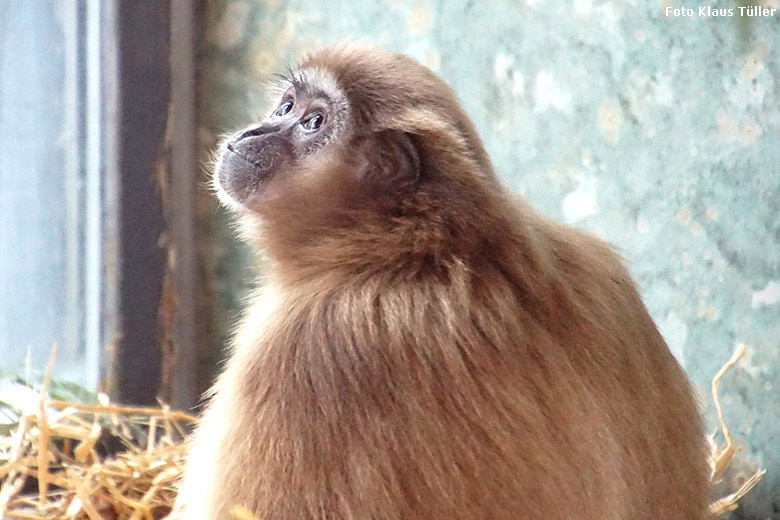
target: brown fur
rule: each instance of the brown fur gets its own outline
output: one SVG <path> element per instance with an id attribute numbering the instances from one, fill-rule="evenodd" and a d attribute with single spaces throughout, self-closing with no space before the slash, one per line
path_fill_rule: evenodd
<path id="1" fill-rule="evenodd" d="M 274 179 L 268 198 L 240 212 L 247 240 L 266 250 L 275 263 L 235 338 L 233 355 L 216 385 L 194 444 L 178 507 L 180 518 L 228 518 L 233 506 L 244 506 L 263 520 L 608 519 L 705 519 L 708 478 L 704 437 L 691 388 L 649 316 L 627 271 L 608 245 L 581 232 L 538 216 L 524 201 L 513 198 L 499 182 L 475 130 L 450 89 L 432 73 L 411 59 L 372 47 L 349 45 L 326 49 L 308 58 L 301 67 L 328 70 L 346 94 L 351 106 L 349 144 L 332 145 L 287 176 Z M 388 131 L 413 136 L 424 174 L 418 182 L 395 187 L 357 182 L 360 149 L 371 155 Z"/>

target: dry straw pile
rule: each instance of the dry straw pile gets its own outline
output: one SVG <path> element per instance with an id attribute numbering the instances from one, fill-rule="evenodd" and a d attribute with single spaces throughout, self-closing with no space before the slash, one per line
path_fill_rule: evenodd
<path id="1" fill-rule="evenodd" d="M 196 419 L 187 413 L 172 411 L 164 406 L 157 408 L 119 406 L 111 404 L 106 396 L 100 394 L 96 406 L 48 399 L 49 375 L 56 351 L 55 347 L 40 389 L 38 409 L 21 414 L 16 428 L 10 435 L 0 437 L 0 517 L 36 520 L 51 519 L 118 519 L 149 520 L 166 517 L 175 498 L 174 485 L 184 467 L 186 427 Z"/>
<path id="2" fill-rule="evenodd" d="M 174 486 L 183 469 L 186 429 L 196 420 L 191 415 L 170 410 L 166 407 L 150 408 L 111 405 L 105 396 L 100 396 L 98 405 L 86 405 L 47 398 L 51 363 L 40 390 L 38 411 L 21 414 L 17 425 L 11 434 L 0 438 L 0 518 L 39 520 L 64 519 L 116 519 L 149 520 L 167 517 L 175 496 Z M 734 457 L 735 449 L 729 430 L 724 421 L 718 397 L 718 388 L 721 378 L 745 352 L 741 346 L 713 379 L 712 391 L 725 443 L 721 447 L 713 444 L 712 477 L 715 482 Z M 758 482 L 764 472 L 760 470 L 747 479 L 737 491 L 711 504 L 712 513 L 719 515 L 736 508 L 737 501 Z M 237 520 L 253 519 L 250 512 L 237 507 L 233 514 Z"/>

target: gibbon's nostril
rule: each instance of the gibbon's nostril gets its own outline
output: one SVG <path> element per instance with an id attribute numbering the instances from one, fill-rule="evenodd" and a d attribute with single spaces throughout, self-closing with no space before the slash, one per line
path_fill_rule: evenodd
<path id="1" fill-rule="evenodd" d="M 264 134 L 263 127 L 259 125 L 260 126 L 251 127 L 242 132 L 237 138 L 232 141 L 232 143 L 236 143 L 244 139 L 261 135 Z"/>
<path id="2" fill-rule="evenodd" d="M 244 131 L 235 139 L 231 142 L 235 144 L 243 140 L 251 137 L 255 137 L 263 135 L 277 132 L 280 128 L 276 125 L 271 125 L 263 124 L 248 128 Z"/>

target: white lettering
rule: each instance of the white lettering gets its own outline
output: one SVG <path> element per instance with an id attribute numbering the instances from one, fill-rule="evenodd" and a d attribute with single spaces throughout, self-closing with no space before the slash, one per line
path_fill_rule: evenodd
<path id="1" fill-rule="evenodd" d="M 684 7 L 678 8 L 666 7 L 666 16 L 672 15 L 676 17 L 683 16 L 694 16 L 695 12 L 692 8 L 688 8 Z"/>

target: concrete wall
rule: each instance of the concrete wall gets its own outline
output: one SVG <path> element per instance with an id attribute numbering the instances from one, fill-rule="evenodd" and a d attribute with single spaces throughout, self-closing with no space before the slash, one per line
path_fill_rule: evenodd
<path id="1" fill-rule="evenodd" d="M 748 356 L 724 379 L 722 394 L 727 418 L 743 446 L 726 485 L 733 486 L 759 463 L 770 470 L 732 518 L 780 518 L 780 252 L 780 9 L 771 17 L 740 16 L 737 3 L 681 2 L 693 16 L 664 16 L 672 1 L 548 1 L 387 0 L 348 2 L 301 0 L 212 0 L 207 3 L 207 30 L 203 45 L 201 107 L 203 146 L 212 147 L 217 135 L 253 121 L 266 110 L 262 81 L 309 48 L 346 37 L 363 37 L 412 56 L 435 70 L 455 88 L 483 137 L 499 173 L 511 188 L 524 195 L 543 213 L 600 235 L 621 247 L 649 307 L 671 347 L 700 390 L 710 424 L 715 425 L 708 382 L 739 342 L 749 346 Z M 223 213 L 218 211 L 214 246 L 217 281 L 215 325 L 223 334 L 252 280 L 249 253 L 235 246 Z M 732 9 L 732 16 L 715 17 L 698 14 L 698 6 Z M 778 0 L 761 3 L 777 10 Z"/>

